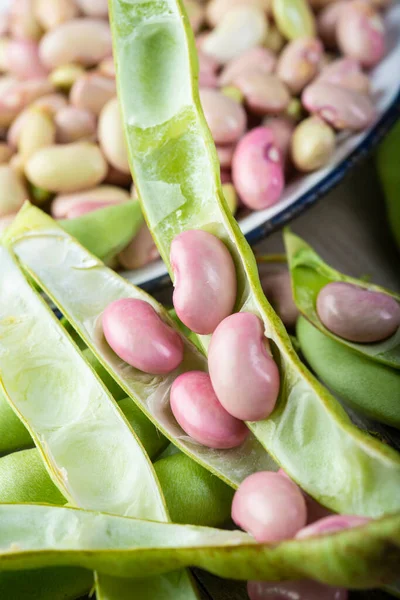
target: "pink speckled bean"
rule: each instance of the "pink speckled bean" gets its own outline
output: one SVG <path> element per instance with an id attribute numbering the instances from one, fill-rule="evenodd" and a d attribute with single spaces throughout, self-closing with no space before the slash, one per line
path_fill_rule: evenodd
<path id="1" fill-rule="evenodd" d="M 347 5 L 345 10 L 340 13 L 337 25 L 337 39 L 340 50 L 347 56 L 357 59 L 363 66 L 368 68 L 376 65 L 383 57 L 385 53 L 385 26 L 382 18 L 372 5 L 362 0 L 354 0 Z"/>
<path id="2" fill-rule="evenodd" d="M 309 112 L 319 115 L 323 119 L 337 129 L 363 130 L 369 126 L 374 120 L 376 113 L 372 102 L 368 96 L 362 93 L 319 80 L 306 87 L 302 95 L 302 100 L 303 104 Z"/>
<path id="3" fill-rule="evenodd" d="M 236 78 L 251 71 L 256 70 L 264 74 L 269 74 L 273 72 L 275 68 L 277 60 L 275 54 L 269 49 L 261 47 L 257 47 L 248 50 L 238 57 L 229 61 L 220 74 L 218 82 L 220 86 L 226 86 L 235 83 Z"/>
<path id="4" fill-rule="evenodd" d="M 291 138 L 296 125 L 295 121 L 286 117 L 280 116 L 278 117 L 268 117 L 263 121 L 263 125 L 272 131 L 273 137 L 277 147 L 279 149 L 283 163 L 287 168 L 290 156 Z"/>
<path id="5" fill-rule="evenodd" d="M 254 314 L 242 312 L 231 315 L 222 321 L 213 334 L 209 348 L 208 362 L 211 381 L 218 398 L 225 409 L 236 418 L 248 421 L 257 421 L 265 419 L 272 413 L 278 397 L 280 385 L 280 376 L 278 368 L 269 352 L 269 346 L 268 341 L 264 334 L 264 327 L 262 321 Z"/>
<path id="6" fill-rule="evenodd" d="M 232 163 L 232 176 L 234 185 L 241 199 L 246 206 L 255 210 L 263 209 L 273 205 L 280 199 L 284 186 L 284 176 L 281 156 L 272 131 L 266 127 L 259 127 L 248 132 L 240 141 L 235 150 Z"/>
<path id="7" fill-rule="evenodd" d="M 170 259 L 174 275 L 174 286 L 173 303 L 177 314 L 181 321 L 194 332 L 201 334 L 211 334 L 221 321 L 233 312 L 236 296 L 236 272 L 232 257 L 223 242 L 213 235 L 203 230 L 188 230 L 175 237 L 171 245 Z"/>
<path id="8" fill-rule="evenodd" d="M 323 52 L 323 47 L 321 43 L 318 39 L 309 37 L 304 37 L 289 42 L 283 50 L 279 58 L 276 71 L 278 76 L 288 87 L 291 92 L 295 95 L 299 94 L 308 83 L 314 78 L 318 71 Z"/>
<path id="9" fill-rule="evenodd" d="M 96 133 L 96 119 L 94 115 L 85 109 L 81 109 L 71 106 L 67 106 L 58 111 L 55 116 L 55 122 L 57 129 L 57 141 L 60 143 L 68 143 L 83 140 L 93 140 Z"/>
<path id="10" fill-rule="evenodd" d="M 249 434 L 249 430 L 243 422 L 231 416 L 220 404 L 213 389 L 209 375 L 198 370 L 181 374 L 173 383 L 170 396 L 171 409 L 176 419 L 184 431 L 192 438 L 204 446 L 217 449 L 225 449 L 237 447 L 242 444 Z"/>
<path id="11" fill-rule="evenodd" d="M 253 474 L 246 478 L 240 485 L 233 499 L 232 506 L 232 518 L 235 523 L 250 534 L 260 543 L 271 543 L 293 538 L 296 533 L 303 528 L 306 522 L 306 504 L 300 488 L 288 478 L 277 473 L 265 471 Z"/>
<path id="12" fill-rule="evenodd" d="M 238 76 L 235 80 L 235 85 L 243 93 L 247 105 L 251 111 L 259 115 L 276 114 L 285 110 L 289 104 L 290 100 L 290 94 L 286 85 L 274 74 L 266 74 L 255 70 Z"/>
<path id="13" fill-rule="evenodd" d="M 304 539 L 312 537 L 317 537 L 323 535 L 330 534 L 344 530 L 362 526 L 368 523 L 370 520 L 369 518 L 350 515 L 331 515 L 315 522 L 312 524 L 307 526 L 296 533 L 296 539 Z"/>
<path id="14" fill-rule="evenodd" d="M 235 143 L 243 134 L 246 128 L 246 114 L 244 108 L 237 102 L 221 93 L 220 91 L 207 88 L 200 89 L 200 98 L 205 117 L 214 140 L 218 144 L 228 144 Z"/>
<path id="15" fill-rule="evenodd" d="M 0 80 L 0 126 L 9 126 L 12 122 L 22 110 L 34 101 L 42 96 L 53 92 L 53 87 L 47 79 L 41 78 L 23 81 L 19 81 L 12 77 L 2 77 Z"/>
<path id="16" fill-rule="evenodd" d="M 317 80 L 326 82 L 353 90 L 361 93 L 368 94 L 370 90 L 370 82 L 368 77 L 361 69 L 358 61 L 352 58 L 341 58 L 343 59 L 338 59 L 327 65 L 322 70 Z"/>
<path id="17" fill-rule="evenodd" d="M 144 372 L 156 375 L 168 374 L 179 366 L 183 358 L 183 342 L 178 333 L 165 323 L 149 303 L 141 300 L 127 298 L 112 302 L 104 311 L 102 317 L 103 332 L 108 343 L 115 353 L 123 360 L 132 366 Z"/>
<path id="18" fill-rule="evenodd" d="M 321 10 L 317 15 L 317 26 L 318 34 L 326 48 L 333 49 L 337 48 L 337 38 L 336 33 L 337 25 L 342 9 L 348 4 L 348 0 L 340 0 L 335 2 L 330 3 Z"/>
<path id="19" fill-rule="evenodd" d="M 394 334 L 400 326 L 400 304 L 392 297 L 384 293 L 367 290 L 353 284 L 342 282 L 332 282 L 323 287 L 317 296 L 317 310 L 319 318 L 325 327 L 340 337 L 353 342 L 366 343 L 377 342 L 386 339 Z"/>
<path id="20" fill-rule="evenodd" d="M 32 79 L 46 77 L 47 75 L 47 70 L 41 62 L 39 56 L 38 45 L 36 42 L 28 40 L 10 40 L 6 48 L 6 58 L 8 69 L 11 74 L 23 79 Z"/>
<path id="21" fill-rule="evenodd" d="M 248 582 L 247 590 L 250 600 L 348 600 L 348 594 L 347 590 L 324 585 L 314 581 L 301 580 L 295 581 L 269 583 L 261 581 L 254 581 Z"/>

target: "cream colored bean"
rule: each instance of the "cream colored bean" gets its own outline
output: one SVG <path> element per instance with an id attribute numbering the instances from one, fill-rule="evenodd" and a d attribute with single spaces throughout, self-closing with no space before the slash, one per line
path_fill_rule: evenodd
<path id="1" fill-rule="evenodd" d="M 346 6 L 346 10 L 340 13 L 337 25 L 337 37 L 338 45 L 343 54 L 359 61 L 361 65 L 367 68 L 373 67 L 383 58 L 386 48 L 386 39 L 384 22 L 382 18 L 372 5 L 362 0 L 353 0 Z"/>
<path id="2" fill-rule="evenodd" d="M 262 10 L 268 13 L 271 8 L 271 0 L 212 0 L 207 4 L 206 11 L 207 21 L 212 27 L 216 27 L 221 22 L 228 11 L 238 6 L 253 6 Z"/>
<path id="3" fill-rule="evenodd" d="M 43 96 L 34 102 L 32 105 L 45 110 L 52 116 L 58 111 L 68 105 L 67 98 L 63 95 L 58 93 L 54 93 Z"/>
<path id="4" fill-rule="evenodd" d="M 37 151 L 52 145 L 55 141 L 56 129 L 53 119 L 44 110 L 37 108 L 31 108 L 27 113 L 19 136 L 18 145 L 18 151 L 22 157 L 23 161 L 27 161 Z"/>
<path id="5" fill-rule="evenodd" d="M 88 16 L 93 17 L 107 18 L 108 14 L 108 0 L 74 0 L 80 9 L 84 14 Z"/>
<path id="6" fill-rule="evenodd" d="M 94 115 L 85 109 L 81 109 L 71 106 L 67 106 L 60 109 L 55 115 L 56 133 L 57 142 L 64 144 L 83 140 L 92 141 L 95 139 L 96 133 L 96 119 Z"/>
<path id="7" fill-rule="evenodd" d="M 309 172 L 323 167 L 327 165 L 332 157 L 335 149 L 335 134 L 333 129 L 319 117 L 309 117 L 300 123 L 296 128 L 293 134 L 291 143 L 292 159 L 294 164 L 300 171 Z"/>
<path id="8" fill-rule="evenodd" d="M 17 153 L 12 156 L 10 160 L 9 165 L 15 171 L 22 180 L 25 180 L 24 161 L 22 157 L 19 153 Z"/>
<path id="9" fill-rule="evenodd" d="M 291 41 L 284 49 L 279 58 L 276 71 L 278 76 L 288 87 L 291 92 L 295 95 L 299 94 L 308 83 L 315 77 L 318 72 L 323 51 L 323 47 L 321 43 L 318 39 L 305 37 Z"/>
<path id="10" fill-rule="evenodd" d="M 56 196 L 51 205 L 51 213 L 54 218 L 59 219 L 67 218 L 68 214 L 79 205 L 92 203 L 96 205 L 101 204 L 119 204 L 128 200 L 132 197 L 129 192 L 116 186 L 106 185 L 100 185 L 92 189 L 70 194 L 60 194 Z"/>
<path id="11" fill-rule="evenodd" d="M 290 40 L 306 36 L 311 37 L 315 37 L 316 33 L 316 24 L 315 19 L 307 0 L 272 0 L 272 10 L 276 24 L 281 34 L 285 37 Z"/>
<path id="12" fill-rule="evenodd" d="M 101 148 L 109 163 L 121 172 L 126 173 L 130 173 L 127 149 L 118 100 L 117 98 L 113 98 L 103 108 L 100 115 L 98 127 L 98 137 Z"/>
<path id="13" fill-rule="evenodd" d="M 8 72 L 12 75 L 24 80 L 29 79 L 43 78 L 47 76 L 47 70 L 41 62 L 39 56 L 38 45 L 36 42 L 29 40 L 17 40 L 9 40 L 5 50 L 5 60 Z"/>
<path id="14" fill-rule="evenodd" d="M 238 207 L 238 197 L 235 189 L 232 183 L 226 183 L 222 185 L 223 193 L 228 206 L 232 215 L 235 215 Z"/>
<path id="15" fill-rule="evenodd" d="M 243 94 L 237 87 L 233 86 L 226 86 L 221 88 L 220 89 L 221 93 L 239 103 L 240 104 L 242 104 L 244 100 L 244 96 Z"/>
<path id="16" fill-rule="evenodd" d="M 334 61 L 323 68 L 318 78 L 319 81 L 323 81 L 362 93 L 367 94 L 370 92 L 370 81 L 368 77 L 361 69 L 359 64 L 355 59 L 349 58 L 342 58 Z"/>
<path id="17" fill-rule="evenodd" d="M 11 147 L 6 143 L 1 141 L 0 146 L 0 164 L 8 163 L 12 156 L 14 152 L 12 147 Z"/>
<path id="18" fill-rule="evenodd" d="M 56 111 L 67 106 L 67 101 L 65 97 L 59 94 L 50 94 L 40 98 L 34 102 L 27 108 L 21 112 L 19 114 L 14 120 L 8 130 L 7 135 L 7 143 L 15 150 L 18 146 L 20 134 L 23 128 L 27 116 L 32 108 L 36 108 L 46 113 L 49 117 L 53 117 Z"/>
<path id="19" fill-rule="evenodd" d="M 114 57 L 110 57 L 105 59 L 99 63 L 98 68 L 98 72 L 108 77 L 115 78 L 116 73 L 115 70 L 115 64 L 113 58 Z"/>
<path id="20" fill-rule="evenodd" d="M 8 34 L 9 32 L 9 26 L 10 20 L 9 11 L 3 11 L 0 11 L 0 36 L 4 36 Z"/>
<path id="21" fill-rule="evenodd" d="M 85 70 L 82 66 L 74 64 L 70 64 L 68 65 L 63 65 L 53 70 L 50 75 L 49 78 L 54 87 L 62 90 L 69 91 L 73 85 L 85 71 Z"/>
<path id="22" fill-rule="evenodd" d="M 348 0 L 341 0 L 329 4 L 318 13 L 317 18 L 317 24 L 318 34 L 326 47 L 330 49 L 335 49 L 337 46 L 336 32 L 338 20 L 343 8 L 348 4 Z"/>
<path id="23" fill-rule="evenodd" d="M 263 115 L 268 114 L 275 114 L 284 111 L 287 107 L 290 101 L 290 94 L 285 84 L 274 74 L 264 74 L 257 71 L 252 71 L 241 76 L 236 79 L 236 85 L 241 90 L 244 95 L 246 103 L 251 111 L 257 114 Z"/>
<path id="24" fill-rule="evenodd" d="M 188 15 L 191 26 L 194 32 L 197 33 L 201 28 L 204 23 L 205 19 L 205 8 L 199 4 L 196 0 L 184 0 L 184 4 Z"/>
<path id="25" fill-rule="evenodd" d="M 79 13 L 78 8 L 74 0 L 35 0 L 34 6 L 36 19 L 44 30 L 48 30 L 53 29 L 62 23 L 76 17 Z"/>
<path id="26" fill-rule="evenodd" d="M 141 268 L 159 258 L 159 254 L 152 237 L 146 224 L 143 224 L 135 237 L 131 242 L 118 256 L 118 260 L 120 264 L 124 269 L 131 270 Z"/>
<path id="27" fill-rule="evenodd" d="M 212 134 L 214 140 L 216 144 L 233 144 L 238 141 L 245 131 L 246 127 L 246 114 L 244 108 L 235 101 L 227 97 L 217 90 L 203 88 L 200 92 L 200 98 L 205 117 Z"/>
<path id="28" fill-rule="evenodd" d="M 31 40 L 36 41 L 40 38 L 42 31 L 35 14 L 35 0 L 14 0 L 11 4 L 10 12 L 9 27 L 11 35 L 14 38 Z"/>
<path id="29" fill-rule="evenodd" d="M 24 201 L 28 199 L 28 193 L 22 178 L 18 174 L 10 165 L 0 165 L 0 218 L 18 211 L 21 207 Z"/>
<path id="30" fill-rule="evenodd" d="M 338 1 L 336 0 L 308 0 L 308 1 L 310 5 L 313 9 L 320 10 L 329 5 L 333 4 Z"/>
<path id="31" fill-rule="evenodd" d="M 247 50 L 263 44 L 267 37 L 268 29 L 268 22 L 265 13 L 258 8 L 249 6 L 240 6 L 228 11 L 220 23 L 207 37 L 202 44 L 202 49 L 204 53 L 209 55 L 216 59 L 220 64 L 226 64 L 231 60 L 238 57 Z"/>
<path id="32" fill-rule="evenodd" d="M 277 28 L 274 23 L 270 23 L 268 30 L 267 38 L 265 43 L 265 47 L 275 53 L 279 53 L 285 44 L 285 39 Z"/>
<path id="33" fill-rule="evenodd" d="M 27 177 L 34 185 L 56 193 L 68 193 L 90 188 L 99 184 L 107 174 L 107 164 L 99 148 L 94 144 L 86 142 L 79 142 L 58 146 L 52 146 L 39 150 L 27 162 L 25 169 Z"/>
<path id="34" fill-rule="evenodd" d="M 104 20 L 85 18 L 74 19 L 62 24 L 45 34 L 40 43 L 40 55 L 43 62 L 48 68 L 53 69 L 66 64 L 76 63 L 86 67 L 93 66 L 112 53 L 111 36 L 109 25 Z"/>
<path id="35" fill-rule="evenodd" d="M 40 97 L 53 91 L 53 87 L 47 79 L 38 79 L 26 81 L 20 81 L 11 77 L 2 77 L 0 80 L 0 126 L 4 126 L 8 127 L 18 114 L 27 106 Z"/>
<path id="36" fill-rule="evenodd" d="M 98 116 L 106 103 L 116 95 L 116 87 L 115 80 L 103 75 L 95 73 L 86 73 L 77 80 L 71 89 L 70 96 L 71 103 L 78 108 L 82 108 L 88 110 Z"/>
<path id="37" fill-rule="evenodd" d="M 2 217 L 0 217 L 0 233 L 1 233 L 12 223 L 15 218 L 17 213 L 13 213 Z"/>
<path id="38" fill-rule="evenodd" d="M 265 48 L 259 47 L 248 50 L 238 57 L 230 61 L 229 62 L 222 71 L 218 81 L 220 86 L 226 86 L 235 83 L 236 78 L 251 71 L 256 70 L 267 75 L 274 71 L 276 64 L 276 57 L 273 52 Z"/>
<path id="39" fill-rule="evenodd" d="M 8 70 L 7 51 L 10 42 L 9 38 L 8 38 L 4 36 L 0 38 L 0 72 L 5 74 Z"/>

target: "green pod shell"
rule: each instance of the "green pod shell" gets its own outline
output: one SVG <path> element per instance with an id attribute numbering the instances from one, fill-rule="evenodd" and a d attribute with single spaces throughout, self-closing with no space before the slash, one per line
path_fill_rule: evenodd
<path id="1" fill-rule="evenodd" d="M 385 197 L 388 217 L 390 226 L 395 240 L 400 249 L 400 150 L 400 119 L 392 130 L 384 139 L 378 148 L 376 158 L 377 169 L 380 177 Z"/>
<path id="2" fill-rule="evenodd" d="M 23 424 L 14 412 L 7 401 L 1 389 L 0 390 L 0 456 L 22 449 L 31 447 L 33 443 L 31 436 Z"/>
<path id="3" fill-rule="evenodd" d="M 78 568 L 64 567 L 52 567 L 54 568 L 42 570 L 2 572 L 0 574 L 0 598 L 7 600 L 75 600 L 85 595 L 93 586 L 94 582 L 93 573 L 88 570 Z"/>
<path id="4" fill-rule="evenodd" d="M 382 364 L 370 360 L 366 357 L 355 352 L 346 346 L 325 335 L 304 318 L 300 317 L 297 323 L 297 337 L 303 354 L 307 362 L 319 378 L 336 394 L 341 398 L 352 408 L 363 413 L 368 417 L 396 427 L 400 427 L 400 386 L 398 372 Z"/>

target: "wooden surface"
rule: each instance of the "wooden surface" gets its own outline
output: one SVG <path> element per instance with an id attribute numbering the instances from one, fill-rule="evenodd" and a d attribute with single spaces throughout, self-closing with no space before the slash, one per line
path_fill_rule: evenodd
<path id="1" fill-rule="evenodd" d="M 362 165 L 337 188 L 315 206 L 292 223 L 293 230 L 304 238 L 334 267 L 353 276 L 369 275 L 374 282 L 392 289 L 400 290 L 400 256 L 390 236 L 385 216 L 384 201 L 374 169 L 372 161 Z M 197 570 L 195 574 L 199 582 L 204 600 L 247 600 L 245 584 L 221 580 Z M 277 232 L 256 246 L 256 250 L 264 253 L 282 251 L 283 247 L 281 233 Z M 392 597 L 379 591 L 351 592 L 350 600 L 388 600 Z M 388 432 L 386 438 L 394 444 L 398 439 L 394 431 Z M 166 298 L 168 290 L 161 295 Z"/>

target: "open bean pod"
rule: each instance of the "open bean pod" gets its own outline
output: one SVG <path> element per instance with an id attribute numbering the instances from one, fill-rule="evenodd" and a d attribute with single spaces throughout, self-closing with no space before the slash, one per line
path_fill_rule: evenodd
<path id="1" fill-rule="evenodd" d="M 398 122 L 385 138 L 378 148 L 376 159 L 377 168 L 385 195 L 386 205 L 389 222 L 393 235 L 398 247 L 400 248 L 400 203 L 399 199 L 400 181 L 400 173 L 398 168 L 398 160 L 400 144 L 400 122 Z"/>
<path id="2" fill-rule="evenodd" d="M 191 229 L 203 229 L 219 237 L 228 248 L 235 263 L 237 280 L 236 312 L 243 311 L 253 313 L 261 319 L 275 359 L 279 367 L 281 386 L 276 408 L 266 420 L 247 424 L 267 451 L 305 491 L 332 510 L 353 514 L 376 516 L 399 510 L 400 461 L 397 453 L 354 427 L 339 404 L 301 363 L 282 324 L 263 295 L 253 254 L 228 209 L 221 189 L 218 162 L 214 145 L 199 103 L 195 44 L 180 3 L 174 0 L 163 3 L 150 2 L 148 7 L 157 23 L 158 42 L 156 46 L 146 43 L 153 30 L 148 15 L 144 16 L 140 4 L 126 4 L 121 0 L 112 0 L 110 6 L 118 89 L 127 136 L 131 166 L 145 218 L 171 275 L 172 269 L 169 259 L 171 243 L 178 234 Z M 18 233 L 15 229 L 15 251 L 34 277 L 54 293 L 54 277 L 43 273 L 49 269 L 39 264 L 39 258 L 27 239 L 18 241 Z M 361 484 L 356 498 L 348 484 L 353 478 Z M 204 349 L 208 347 L 210 337 L 200 337 Z M 143 66 L 157 63 L 157 73 Z M 136 34 L 134 39 L 129 32 L 134 25 Z M 382 486 L 391 488 L 382 494 Z M 348 459 L 349 452 L 353 458 L 350 466 Z M 134 98 L 131 91 L 133 84 L 135 88 Z M 389 467 L 390 475 L 383 474 Z"/>

